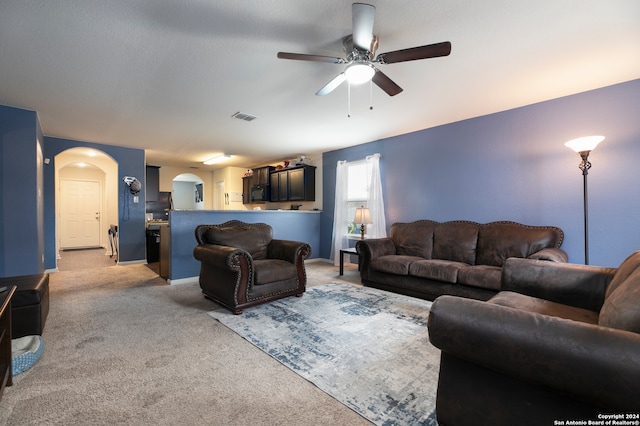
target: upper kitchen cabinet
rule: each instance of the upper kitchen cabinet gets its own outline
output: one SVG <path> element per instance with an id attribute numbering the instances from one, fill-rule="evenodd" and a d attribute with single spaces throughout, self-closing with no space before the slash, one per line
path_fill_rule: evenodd
<path id="1" fill-rule="evenodd" d="M 146 201 L 158 201 L 159 189 L 159 167 L 146 165 Z"/>
<path id="2" fill-rule="evenodd" d="M 252 186 L 264 186 L 269 185 L 270 174 L 276 167 L 270 166 L 253 169 L 252 182 Z"/>
<path id="3" fill-rule="evenodd" d="M 252 176 L 244 176 L 242 179 L 242 200 L 243 204 L 246 204 L 251 203 L 251 196 L 252 180 Z"/>
<path id="4" fill-rule="evenodd" d="M 271 191 L 272 197 L 277 194 L 278 200 L 273 199 L 270 201 L 315 201 L 315 166 L 305 165 L 302 166 L 289 168 L 277 171 L 271 173 Z"/>

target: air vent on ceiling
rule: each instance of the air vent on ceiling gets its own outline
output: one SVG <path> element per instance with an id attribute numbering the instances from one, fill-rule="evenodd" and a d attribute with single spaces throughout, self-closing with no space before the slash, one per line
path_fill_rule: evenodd
<path id="1" fill-rule="evenodd" d="M 232 115 L 232 118 L 234 118 L 246 121 L 252 121 L 258 117 L 252 115 L 240 112 L 237 112 Z"/>

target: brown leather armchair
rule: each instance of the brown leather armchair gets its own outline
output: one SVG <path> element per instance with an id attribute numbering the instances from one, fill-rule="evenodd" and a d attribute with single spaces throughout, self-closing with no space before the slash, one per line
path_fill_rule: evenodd
<path id="1" fill-rule="evenodd" d="M 196 226 L 195 235 L 198 244 L 194 250 L 194 257 L 201 262 L 199 281 L 202 290 L 206 297 L 225 306 L 237 314 L 241 314 L 244 308 L 256 305 L 292 295 L 301 296 L 306 290 L 306 274 L 304 261 L 311 253 L 310 244 L 294 241 L 273 239 L 272 227 L 263 223 L 248 224 L 237 220 L 233 220 L 221 224 Z"/>
<path id="2" fill-rule="evenodd" d="M 428 322 L 430 341 L 442 351 L 436 406 L 437 421 L 444 426 L 485 424 L 500 425 L 550 425 L 557 421 L 599 421 L 607 414 L 628 414 L 637 416 L 640 410 L 640 250 L 631 255 L 617 268 L 610 268 L 512 258 L 507 260 L 503 268 L 501 292 L 485 302 L 444 295 L 433 302 Z M 639 418 L 622 416 L 635 422 Z"/>

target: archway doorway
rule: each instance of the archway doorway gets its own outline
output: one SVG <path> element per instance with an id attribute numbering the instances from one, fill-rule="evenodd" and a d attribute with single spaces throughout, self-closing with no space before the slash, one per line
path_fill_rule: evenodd
<path id="1" fill-rule="evenodd" d="M 173 208 L 176 210 L 204 210 L 204 181 L 199 177 L 190 173 L 184 173 L 173 178 L 172 193 Z"/>
<path id="2" fill-rule="evenodd" d="M 63 250 L 93 250 L 93 257 L 88 257 L 83 269 L 87 268 L 115 265 L 117 248 L 114 244 L 118 240 L 112 240 L 109 231 L 111 225 L 118 225 L 118 217 L 117 162 L 107 154 L 97 149 L 79 147 L 63 151 L 55 156 L 55 201 L 57 266 L 60 267 L 61 254 Z M 83 266 L 81 261 L 77 266 Z"/>

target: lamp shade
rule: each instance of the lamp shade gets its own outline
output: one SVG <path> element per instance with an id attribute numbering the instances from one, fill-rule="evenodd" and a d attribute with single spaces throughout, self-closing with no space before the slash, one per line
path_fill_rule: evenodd
<path id="1" fill-rule="evenodd" d="M 591 151 L 596 148 L 596 146 L 606 137 L 602 136 L 587 136 L 571 140 L 565 143 L 565 147 L 566 146 L 572 149 L 576 152 L 580 152 Z"/>
<path id="2" fill-rule="evenodd" d="M 369 209 L 364 207 L 361 207 L 356 209 L 354 217 L 354 223 L 357 224 L 370 224 L 372 223 Z"/>

